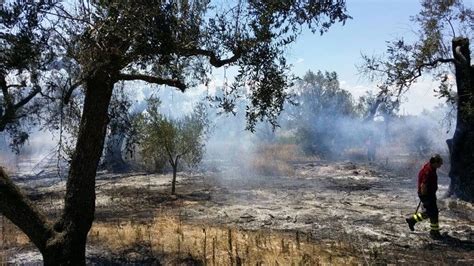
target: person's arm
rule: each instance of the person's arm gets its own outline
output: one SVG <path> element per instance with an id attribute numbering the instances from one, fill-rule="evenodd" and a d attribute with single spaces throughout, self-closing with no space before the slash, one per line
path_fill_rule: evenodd
<path id="1" fill-rule="evenodd" d="M 420 186 L 420 194 L 423 195 L 427 195 L 427 187 L 426 182 L 422 182 Z"/>
<path id="2" fill-rule="evenodd" d="M 427 195 L 428 191 L 427 185 L 428 173 L 425 171 L 421 171 L 419 175 L 420 183 L 420 194 L 423 195 Z"/>

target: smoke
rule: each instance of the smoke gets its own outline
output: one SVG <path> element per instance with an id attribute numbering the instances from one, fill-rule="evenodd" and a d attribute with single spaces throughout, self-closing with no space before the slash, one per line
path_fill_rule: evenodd
<path id="1" fill-rule="evenodd" d="M 326 160 L 346 160 L 366 162 L 370 142 L 375 143 L 375 163 L 384 163 L 402 158 L 411 158 L 426 159 L 433 153 L 439 153 L 446 156 L 448 151 L 444 141 L 452 136 L 454 124 L 452 115 L 448 120 L 449 108 L 443 105 L 432 111 L 426 111 L 419 115 L 408 115 L 376 116 L 373 121 L 366 122 L 357 110 L 340 111 L 340 94 L 334 94 L 334 99 L 330 98 L 329 104 L 319 106 L 323 108 L 317 113 L 303 104 L 295 105 L 286 102 L 285 109 L 279 119 L 280 127 L 273 131 L 271 126 L 262 122 L 257 125 L 255 134 L 246 130 L 245 107 L 245 98 L 236 104 L 236 115 L 225 113 L 214 107 L 218 104 L 210 102 L 209 116 L 212 123 L 212 131 L 206 143 L 206 152 L 201 166 L 202 170 L 218 172 L 221 178 L 234 177 L 251 179 L 256 176 L 269 175 L 292 175 L 290 163 L 309 156 Z M 163 103 L 159 111 L 173 119 L 189 114 L 195 104 L 209 96 L 209 90 L 198 88 L 189 93 L 183 93 L 170 89 L 140 89 L 141 84 L 133 84 L 127 87 L 133 102 L 130 112 L 142 112 L 146 106 L 146 99 L 153 95 L 159 97 Z M 58 137 L 49 132 L 35 130 L 19 155 L 15 155 L 8 148 L 8 139 L 4 136 L 0 138 L 1 154 L 4 164 L 12 164 L 20 158 L 28 157 L 33 166 L 48 156 L 55 158 L 51 153 L 57 148 Z M 350 96 L 352 108 L 356 108 L 356 103 Z M 311 101 L 322 100 L 314 97 Z"/>
<path id="2" fill-rule="evenodd" d="M 57 159 L 56 153 L 57 145 L 57 139 L 49 132 L 42 131 L 35 127 L 30 134 L 25 144 L 20 148 L 19 153 L 15 152 L 10 146 L 11 141 L 9 135 L 5 133 L 0 134 L 0 158 L 2 163 L 1 167 L 5 167 L 8 171 L 17 173 L 17 175 L 35 175 L 44 170 L 43 167 L 47 164 L 51 164 L 51 162 Z"/>

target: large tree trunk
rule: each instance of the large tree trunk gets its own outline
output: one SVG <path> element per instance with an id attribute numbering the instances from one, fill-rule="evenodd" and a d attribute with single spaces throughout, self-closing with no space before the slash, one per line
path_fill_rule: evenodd
<path id="1" fill-rule="evenodd" d="M 453 52 L 455 60 L 455 71 L 458 96 L 456 129 L 452 139 L 446 140 L 449 148 L 451 168 L 449 174 L 451 181 L 449 190 L 449 194 L 467 201 L 474 201 L 474 66 L 471 66 L 470 58 L 469 41 L 467 38 L 455 38 L 452 43 L 453 45 Z"/>
<path id="2" fill-rule="evenodd" d="M 94 219 L 95 207 L 95 180 L 97 168 L 102 151 L 105 137 L 108 120 L 108 108 L 112 93 L 114 82 L 107 73 L 101 72 L 86 81 L 86 94 L 84 106 L 75 153 L 72 159 L 66 189 L 65 206 L 62 218 L 56 225 L 57 231 L 63 233 L 61 248 L 50 253 L 45 254 L 45 263 L 48 261 L 56 261 L 68 264 L 85 264 L 85 250 L 87 234 L 90 229 Z"/>
<path id="3" fill-rule="evenodd" d="M 54 224 L 50 223 L 42 212 L 35 207 L 25 195 L 9 178 L 4 171 L 0 169 L 0 212 L 3 214 L 23 231 L 39 249 L 43 256 L 45 265 L 85 265 L 85 253 L 86 239 L 94 218 L 95 206 L 95 180 L 97 168 L 103 147 L 108 119 L 108 108 L 113 89 L 114 81 L 106 72 L 99 72 L 86 80 L 86 93 L 84 105 L 75 152 L 71 162 L 66 188 L 65 206 L 61 218 Z"/>

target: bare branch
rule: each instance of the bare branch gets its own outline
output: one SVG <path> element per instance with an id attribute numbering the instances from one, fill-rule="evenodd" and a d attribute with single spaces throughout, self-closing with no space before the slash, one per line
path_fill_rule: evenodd
<path id="1" fill-rule="evenodd" d="M 454 63 L 456 59 L 452 58 L 439 58 L 435 60 L 427 63 L 424 63 L 417 65 L 415 69 L 411 71 L 411 78 L 407 80 L 407 82 L 408 84 L 413 82 L 413 81 L 421 76 L 423 68 L 431 67 L 435 67 L 437 64 L 442 63 Z"/>
<path id="2" fill-rule="evenodd" d="M 453 26 L 451 20 L 451 18 L 446 18 L 446 22 L 447 21 L 449 25 L 453 35 L 452 38 L 455 38 L 456 36 L 456 34 Z"/>
<path id="3" fill-rule="evenodd" d="M 165 147 L 165 149 L 168 155 L 168 160 L 170 164 L 172 167 L 176 167 L 177 164 L 174 163 L 178 160 L 176 158 L 176 161 L 171 151 L 168 146 L 169 145 L 164 145 Z"/>
<path id="4" fill-rule="evenodd" d="M 455 59 L 453 58 L 437 58 L 439 59 L 435 59 L 435 60 L 428 63 L 425 63 L 420 65 L 421 67 L 434 66 L 438 64 L 439 63 L 454 63 L 455 61 Z"/>
<path id="5" fill-rule="evenodd" d="M 0 76 L 0 85 L 2 92 L 3 96 L 3 100 L 5 101 L 7 108 L 8 109 L 9 108 L 13 105 L 12 100 L 8 91 L 8 88 L 7 83 L 5 79 L 5 76 L 1 75 Z"/>
<path id="6" fill-rule="evenodd" d="M 172 86 L 177 88 L 183 92 L 186 90 L 186 85 L 181 81 L 177 79 L 166 79 L 147 75 L 139 74 L 128 74 L 120 73 L 118 79 L 121 80 L 142 80 L 147 82 L 156 84 Z"/>
<path id="7" fill-rule="evenodd" d="M 6 87 L 8 88 L 18 88 L 25 87 L 25 85 L 23 84 L 11 84 Z"/>
<path id="8" fill-rule="evenodd" d="M 432 67 L 434 67 L 440 63 L 454 63 L 456 59 L 452 58 L 439 58 L 435 60 L 427 63 L 425 63 L 419 64 L 412 73 L 416 71 L 418 73 L 414 74 L 411 80 L 413 80 L 421 76 L 423 68 Z"/>
<path id="9" fill-rule="evenodd" d="M 62 15 L 58 13 L 55 13 L 44 10 L 40 10 L 39 13 L 42 13 L 54 16 L 65 19 L 67 19 L 80 22 L 85 23 L 91 26 L 93 26 L 89 21 L 75 17 L 64 11 L 64 9 L 62 9 L 60 10 L 66 13 L 66 15 Z"/>

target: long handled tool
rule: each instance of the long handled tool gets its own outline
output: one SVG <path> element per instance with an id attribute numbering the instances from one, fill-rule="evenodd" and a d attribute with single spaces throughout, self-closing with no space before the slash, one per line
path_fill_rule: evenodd
<path id="1" fill-rule="evenodd" d="M 419 208 L 421 204 L 421 200 L 420 200 L 416 209 L 415 214 L 418 213 Z"/>

